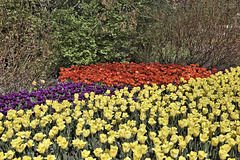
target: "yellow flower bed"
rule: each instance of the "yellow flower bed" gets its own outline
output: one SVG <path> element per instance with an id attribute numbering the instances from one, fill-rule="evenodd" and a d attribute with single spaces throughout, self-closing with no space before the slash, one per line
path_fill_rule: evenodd
<path id="1" fill-rule="evenodd" d="M 188 83 L 177 87 L 171 84 L 166 87 L 154 85 L 152 87 L 145 85 L 145 90 L 140 90 L 140 87 L 136 87 L 129 93 L 127 87 L 117 92 L 111 97 L 107 96 L 108 92 L 104 95 L 84 94 L 88 101 L 78 101 L 78 94 L 75 94 L 75 101 L 72 103 L 65 101 L 61 104 L 56 101 L 47 100 L 45 104 L 35 106 L 33 110 L 20 111 L 10 110 L 5 117 L 0 113 L 0 160 L 6 159 L 23 160 L 33 159 L 38 160 L 45 159 L 49 160 L 56 159 L 67 159 L 72 156 L 75 159 L 83 159 L 90 160 L 95 159 L 108 160 L 112 159 L 137 160 L 143 159 L 147 160 L 154 159 L 160 160 L 165 159 L 177 159 L 181 160 L 188 159 L 193 160 L 214 159 L 219 159 L 224 160 L 228 158 L 232 160 L 238 157 L 240 150 L 240 133 L 239 108 L 240 82 L 239 78 L 240 74 L 240 67 L 235 68 L 231 68 L 231 72 L 224 74 L 220 72 L 207 78 L 201 79 L 190 79 Z M 132 99 L 134 95 L 139 90 L 137 103 Z M 56 112 L 50 114 L 53 108 Z M 127 99 L 121 98 L 123 94 Z"/>

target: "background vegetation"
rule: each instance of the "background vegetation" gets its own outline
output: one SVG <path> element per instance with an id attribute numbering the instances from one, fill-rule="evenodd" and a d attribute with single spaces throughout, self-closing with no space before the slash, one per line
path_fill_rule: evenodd
<path id="1" fill-rule="evenodd" d="M 28 91 L 31 86 L 29 83 L 40 78 L 47 80 L 46 87 L 55 83 L 61 67 L 69 67 L 73 65 L 85 65 L 117 61 L 119 62 L 154 63 L 158 62 L 164 64 L 172 63 L 195 64 L 200 64 L 200 67 L 216 68 L 220 69 L 238 66 L 240 57 L 239 18 L 240 2 L 237 0 L 208 0 L 196 1 L 192 0 L 174 1 L 150 1 L 142 0 L 140 1 L 128 0 L 35 0 L 1 0 L 0 6 L 0 94 L 4 94 L 23 89 Z M 132 58 L 124 58 L 130 54 Z"/>

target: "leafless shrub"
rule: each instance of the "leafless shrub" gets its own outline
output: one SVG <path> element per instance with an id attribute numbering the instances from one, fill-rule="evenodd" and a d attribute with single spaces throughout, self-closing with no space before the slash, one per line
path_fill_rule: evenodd
<path id="1" fill-rule="evenodd" d="M 140 61 L 143 60 L 151 62 L 169 63 L 200 64 L 200 66 L 211 68 L 215 67 L 218 68 L 227 68 L 236 66 L 240 64 L 240 41 L 239 34 L 240 32 L 239 19 L 237 15 L 240 9 L 238 0 L 204 0 L 198 1 L 190 0 L 186 0 L 178 3 L 173 3 L 171 4 L 176 7 L 171 17 L 161 11 L 153 16 L 156 21 L 153 25 L 148 27 L 145 31 L 135 35 L 135 37 L 143 36 L 147 39 L 147 43 L 139 43 L 139 39 L 135 38 L 133 42 L 137 49 L 135 52 L 137 56 L 134 57 Z"/>
<path id="2" fill-rule="evenodd" d="M 23 89 L 29 88 L 32 81 L 38 78 L 46 75 L 50 62 L 52 55 L 51 49 L 54 45 L 54 41 L 50 34 L 51 28 L 44 24 L 41 18 L 37 15 L 33 15 L 29 12 L 29 8 L 24 8 L 19 3 L 19 8 L 15 8 L 14 11 L 9 8 L 5 8 L 3 2 L 1 2 L 0 9 L 0 94 L 5 94 Z M 16 13 L 13 17 L 11 13 Z"/>

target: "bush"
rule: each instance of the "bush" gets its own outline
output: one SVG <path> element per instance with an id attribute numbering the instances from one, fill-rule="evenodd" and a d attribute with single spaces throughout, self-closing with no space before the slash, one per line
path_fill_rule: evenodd
<path id="1" fill-rule="evenodd" d="M 121 11 L 124 7 L 122 2 L 113 2 L 116 4 L 109 3 L 112 1 L 106 2 L 102 2 L 95 0 L 94 1 L 78 3 L 73 6 L 66 8 L 55 9 L 52 13 L 53 20 L 56 25 L 55 32 L 53 33 L 58 40 L 58 42 L 55 47 L 56 53 L 54 60 L 54 62 L 57 66 L 57 71 L 61 67 L 69 67 L 73 65 L 85 65 L 101 63 L 112 62 L 114 59 L 122 63 L 126 61 L 123 58 L 129 55 L 128 49 L 127 33 L 123 31 L 125 26 L 127 26 L 124 15 Z"/>
<path id="2" fill-rule="evenodd" d="M 195 1 L 187 0 L 187 1 L 176 3 L 169 3 L 169 5 L 174 7 L 166 10 L 167 12 L 162 11 L 153 13 L 154 8 L 149 7 L 145 7 L 144 15 L 152 15 L 150 18 L 155 20 L 147 26 L 143 23 L 137 27 L 137 32 L 135 33 L 134 40 L 132 44 L 134 46 L 135 58 L 139 61 L 143 60 L 152 62 L 154 61 L 165 64 L 169 63 L 200 64 L 201 67 L 215 68 L 230 68 L 239 65 L 239 60 L 240 41 L 239 36 L 240 30 L 239 26 L 236 26 L 236 16 L 239 11 L 239 1 L 233 0 L 228 1 L 212 0 Z M 142 14 L 137 14 L 138 24 L 140 24 L 142 18 L 144 18 Z M 226 25 L 234 27 L 226 28 Z"/>
<path id="3" fill-rule="evenodd" d="M 5 94 L 23 89 L 30 88 L 29 83 L 38 78 L 44 76 L 46 76 L 52 55 L 51 48 L 54 44 L 53 38 L 51 36 L 49 32 L 51 31 L 49 25 L 41 19 L 40 15 L 40 11 L 34 10 L 35 13 L 33 13 L 34 1 L 13 0 L 13 1 L 4 0 L 0 2 L 0 14 L 1 12 L 0 21 L 0 64 L 0 94 Z"/>

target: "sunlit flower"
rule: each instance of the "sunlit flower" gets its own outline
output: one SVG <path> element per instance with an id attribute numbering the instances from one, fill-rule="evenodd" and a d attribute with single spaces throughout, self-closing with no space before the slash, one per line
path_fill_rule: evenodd
<path id="1" fill-rule="evenodd" d="M 87 129 L 88 130 L 84 129 L 83 128 L 82 133 L 84 137 L 88 137 L 90 133 L 90 131 L 91 130 Z"/>
<path id="2" fill-rule="evenodd" d="M 55 155 L 47 155 L 47 157 L 43 159 L 50 160 L 55 160 L 56 159 Z"/>
<path id="3" fill-rule="evenodd" d="M 150 132 L 149 135 L 149 137 L 152 141 L 156 136 L 157 135 L 156 132 Z"/>
<path id="4" fill-rule="evenodd" d="M 95 153 L 93 154 L 97 157 L 101 157 L 102 152 L 103 152 L 102 148 L 96 148 L 93 153 Z"/>
<path id="5" fill-rule="evenodd" d="M 186 158 L 182 156 L 181 157 L 180 155 L 179 160 L 186 160 Z"/>
<path id="6" fill-rule="evenodd" d="M 100 134 L 100 142 L 102 143 L 106 143 L 108 139 L 107 140 L 107 135 L 105 134 Z"/>
<path id="7" fill-rule="evenodd" d="M 148 122 L 151 126 L 155 124 L 157 122 L 153 119 L 155 118 L 149 118 Z"/>
<path id="8" fill-rule="evenodd" d="M 172 149 L 170 152 L 172 158 L 177 158 L 177 157 L 179 153 L 179 149 Z"/>
<path id="9" fill-rule="evenodd" d="M 219 152 L 219 156 L 221 160 L 225 160 L 229 155 L 228 152 L 220 149 Z"/>
<path id="10" fill-rule="evenodd" d="M 23 156 L 23 160 L 32 160 L 32 157 L 28 156 Z"/>
<path id="11" fill-rule="evenodd" d="M 32 85 L 36 86 L 37 82 L 35 80 L 34 82 L 33 80 Z"/>
<path id="12" fill-rule="evenodd" d="M 217 146 L 219 142 L 219 139 L 215 137 L 213 137 L 212 139 L 211 137 L 211 142 L 212 146 Z"/>
<path id="13" fill-rule="evenodd" d="M 41 141 L 46 135 L 41 132 L 36 134 L 35 134 L 33 138 L 33 139 L 37 141 Z"/>
<path id="14" fill-rule="evenodd" d="M 108 143 L 111 144 L 115 141 L 115 137 L 113 136 L 109 136 L 108 139 Z"/>
<path id="15" fill-rule="evenodd" d="M 91 152 L 85 149 L 82 151 L 81 152 L 82 158 L 86 159 L 89 155 L 90 153 Z"/>
<path id="16" fill-rule="evenodd" d="M 187 143 L 184 141 L 179 141 L 179 148 L 181 152 L 182 152 L 185 147 L 186 147 Z"/>
<path id="17" fill-rule="evenodd" d="M 123 152 L 125 152 L 125 153 L 129 152 L 130 148 L 130 144 L 126 142 L 125 141 L 122 145 Z"/>
<path id="18" fill-rule="evenodd" d="M 117 157 L 116 156 L 118 151 L 118 147 L 116 146 L 112 146 L 111 144 L 109 154 L 111 158 Z"/>
<path id="19" fill-rule="evenodd" d="M 198 151 L 198 156 L 199 160 L 203 160 L 207 155 L 208 154 L 203 151 Z"/>
<path id="20" fill-rule="evenodd" d="M 72 143 L 74 147 L 78 147 L 80 149 L 84 148 L 84 147 L 87 143 L 88 142 L 83 142 L 85 141 L 78 139 L 76 139 L 72 141 Z"/>
<path id="21" fill-rule="evenodd" d="M 189 160 L 197 160 L 197 156 L 198 158 L 197 153 L 198 152 L 191 151 L 190 154 L 187 154 L 189 158 Z"/>
<path id="22" fill-rule="evenodd" d="M 4 157 L 8 159 L 12 159 L 14 156 L 15 152 L 11 150 L 10 149 L 7 153 L 6 152 Z"/>
<path id="23" fill-rule="evenodd" d="M 209 139 L 209 136 L 206 134 L 200 134 L 200 140 L 203 144 L 204 143 Z"/>

